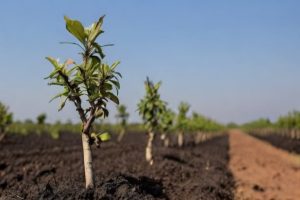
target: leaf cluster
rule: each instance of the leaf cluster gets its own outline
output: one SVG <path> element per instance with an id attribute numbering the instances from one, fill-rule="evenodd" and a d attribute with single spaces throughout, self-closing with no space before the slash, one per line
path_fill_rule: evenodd
<path id="1" fill-rule="evenodd" d="M 83 123 L 88 123 L 88 127 L 97 117 L 106 117 L 110 114 L 107 108 L 107 103 L 111 101 L 119 105 L 118 92 L 120 88 L 119 78 L 122 77 L 120 73 L 115 70 L 119 63 L 118 61 L 110 65 L 103 63 L 103 59 L 105 56 L 102 50 L 102 46 L 95 41 L 103 32 L 102 27 L 104 16 L 101 16 L 99 20 L 88 27 L 84 27 L 79 21 L 65 17 L 66 28 L 79 42 L 66 42 L 64 43 L 75 45 L 81 48 L 82 61 L 81 63 L 77 63 L 71 59 L 69 59 L 62 63 L 51 57 L 47 57 L 47 60 L 53 65 L 54 69 L 46 79 L 50 79 L 49 85 L 55 85 L 63 88 L 62 92 L 53 97 L 51 101 L 57 98 L 61 99 L 59 110 L 63 109 L 68 100 L 74 103 Z M 83 108 L 82 103 L 82 98 L 86 98 L 89 104 L 88 108 Z"/>
<path id="2" fill-rule="evenodd" d="M 298 111 L 292 111 L 294 112 L 289 112 L 287 115 L 279 117 L 279 118 L 276 123 L 276 125 L 278 128 L 289 129 L 300 129 L 300 112 Z"/>
<path id="3" fill-rule="evenodd" d="M 273 126 L 273 125 L 269 119 L 261 118 L 244 124 L 243 123 L 242 128 L 243 128 L 247 130 L 262 129 L 269 128 Z"/>
<path id="4" fill-rule="evenodd" d="M 37 123 L 40 124 L 45 124 L 45 123 L 47 116 L 45 113 L 41 113 L 41 114 L 37 116 Z"/>
<path id="5" fill-rule="evenodd" d="M 161 85 L 161 81 L 155 84 L 147 78 L 145 82 L 145 87 L 146 93 L 143 99 L 142 98 L 138 104 L 138 111 L 144 122 L 145 127 L 151 132 L 159 129 L 159 126 L 161 121 L 161 117 L 162 113 L 166 110 L 166 103 L 160 99 L 160 95 L 158 91 Z"/>
<path id="6" fill-rule="evenodd" d="M 181 102 L 178 107 L 178 111 L 176 124 L 176 128 L 181 131 L 186 131 L 189 127 L 189 120 L 187 116 L 187 114 L 190 108 L 190 105 L 189 104 L 185 102 Z"/>
<path id="7" fill-rule="evenodd" d="M 117 112 L 116 119 L 117 117 L 120 121 L 120 125 L 124 128 L 127 124 L 127 121 L 129 117 L 129 113 L 127 112 L 127 108 L 126 106 L 122 104 L 123 105 L 119 105 L 117 108 L 117 110 L 118 114 Z"/>
<path id="8" fill-rule="evenodd" d="M 176 115 L 171 109 L 167 109 L 162 113 L 161 118 L 161 124 L 160 124 L 162 132 L 165 133 L 170 132 L 174 127 L 174 120 Z"/>

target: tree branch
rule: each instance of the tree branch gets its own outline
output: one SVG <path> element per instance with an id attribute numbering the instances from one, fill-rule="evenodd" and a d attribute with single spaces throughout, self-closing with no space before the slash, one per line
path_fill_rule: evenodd
<path id="1" fill-rule="evenodd" d="M 69 80 L 68 76 L 63 73 L 62 71 L 58 71 L 59 75 L 62 77 L 69 88 L 72 94 L 74 94 L 74 96 L 72 95 L 69 99 L 75 103 L 76 109 L 80 116 L 81 121 L 84 123 L 86 123 L 87 120 L 83 109 L 81 105 L 81 99 L 77 94 L 76 96 L 76 91 L 79 91 L 79 89 L 76 85 L 72 85 Z"/>
<path id="2" fill-rule="evenodd" d="M 83 128 L 83 133 L 85 134 L 89 134 L 91 126 L 95 119 L 95 111 L 96 111 L 95 107 L 92 107 L 89 118 L 88 119 Z"/>

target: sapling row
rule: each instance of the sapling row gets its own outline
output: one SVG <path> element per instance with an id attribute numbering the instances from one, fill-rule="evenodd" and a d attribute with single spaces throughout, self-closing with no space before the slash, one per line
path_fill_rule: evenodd
<path id="1" fill-rule="evenodd" d="M 73 59 L 68 59 L 62 63 L 51 57 L 47 57 L 47 60 L 53 65 L 54 69 L 46 79 L 50 79 L 49 85 L 54 85 L 63 88 L 63 91 L 51 99 L 61 98 L 61 102 L 59 110 L 63 109 L 67 101 L 73 102 L 82 124 L 81 131 L 83 151 L 86 188 L 94 189 L 94 180 L 92 164 L 92 158 L 91 145 L 95 144 L 99 146 L 101 142 L 107 138 L 107 133 L 103 134 L 102 132 L 94 132 L 92 126 L 95 120 L 100 117 L 104 118 L 109 115 L 109 111 L 107 108 L 107 103 L 111 101 L 119 105 L 119 100 L 117 96 L 120 88 L 119 78 L 122 77 L 120 73 L 115 70 L 119 63 L 120 62 L 116 62 L 111 65 L 104 63 L 103 60 L 105 56 L 103 52 L 102 47 L 96 40 L 103 32 L 102 27 L 104 16 L 103 16 L 89 27 L 84 27 L 80 21 L 75 20 L 65 17 L 66 28 L 70 34 L 76 38 L 78 42 L 64 42 L 64 43 L 74 45 L 80 49 L 81 61 L 76 63 Z M 87 104 L 82 102 L 86 100 Z"/>
<path id="2" fill-rule="evenodd" d="M 285 137 L 287 137 L 293 139 L 300 139 L 300 112 L 298 111 L 294 111 L 279 117 L 277 121 L 273 123 L 268 119 L 263 118 L 259 119 L 243 124 L 241 127 L 242 128 L 247 132 L 255 134 L 264 134 L 262 135 L 277 133 Z"/>
<path id="3" fill-rule="evenodd" d="M 192 117 L 189 122 L 190 124 L 189 126 L 192 131 L 195 132 L 195 137 L 194 142 L 197 144 L 208 139 L 208 138 L 213 135 L 210 133 L 215 133 L 222 130 L 223 128 L 223 126 L 213 120 L 210 119 L 202 115 L 195 112 L 193 112 Z"/>

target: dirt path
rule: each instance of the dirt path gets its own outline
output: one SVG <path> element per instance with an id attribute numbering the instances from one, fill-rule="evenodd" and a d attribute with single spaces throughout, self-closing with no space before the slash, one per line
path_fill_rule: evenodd
<path id="1" fill-rule="evenodd" d="M 300 157 L 295 156 L 274 147 L 268 144 L 236 130 L 230 132 L 229 142 L 230 146 L 230 150 L 229 152 L 230 158 L 229 167 L 233 174 L 236 181 L 236 185 L 237 187 L 235 193 L 236 199 L 251 200 L 261 199 L 264 200 L 285 200 L 289 199 L 298 200 L 300 199 Z"/>

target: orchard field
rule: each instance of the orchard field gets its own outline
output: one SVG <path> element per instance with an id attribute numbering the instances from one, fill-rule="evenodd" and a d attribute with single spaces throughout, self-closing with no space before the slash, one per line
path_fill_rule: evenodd
<path id="1" fill-rule="evenodd" d="M 280 145 L 272 138 L 278 135 L 273 134 L 260 140 L 239 131 L 234 130 L 227 133 L 219 134 L 195 144 L 193 135 L 186 135 L 183 147 L 178 147 L 175 135 L 171 135 L 170 147 L 165 147 L 161 138 L 155 138 L 154 145 L 154 163 L 151 167 L 144 158 L 144 148 L 147 142 L 145 133 L 132 131 L 126 134 L 120 143 L 116 140 L 118 135 L 114 134 L 110 141 L 102 144 L 100 148 L 93 148 L 95 179 L 96 184 L 94 192 L 84 190 L 84 180 L 81 139 L 79 134 L 71 133 L 61 133 L 59 139 L 54 139 L 48 134 L 30 134 L 26 135 L 14 134 L 9 134 L 1 141 L 0 164 L 0 199 L 173 199 L 177 200 L 186 199 L 295 199 L 299 198 L 300 176 L 300 156 L 278 149 L 299 145 L 299 141 L 281 136 Z M 272 146 L 268 143 L 276 145 Z"/>
<path id="2" fill-rule="evenodd" d="M 169 94 L 160 88 L 166 86 L 160 81 L 155 82 L 150 77 L 143 77 L 144 83 L 121 82 L 125 75 L 129 81 L 139 80 L 134 67 L 119 71 L 120 61 L 112 61 L 106 58 L 108 52 L 114 56 L 114 51 L 105 51 L 114 44 L 102 42 L 104 31 L 103 26 L 105 14 L 86 27 L 83 22 L 66 16 L 61 20 L 70 39 L 59 43 L 77 51 L 56 50 L 64 57 L 72 51 L 73 55 L 63 60 L 49 56 L 45 57 L 48 69 L 44 78 L 50 90 L 55 88 L 58 92 L 49 98 L 50 102 L 58 100 L 58 111 L 64 110 L 66 115 L 72 115 L 73 122 L 66 117 L 61 121 L 49 118 L 52 114 L 47 106 L 42 107 L 49 113 L 41 113 L 34 119 L 26 119 L 28 112 L 35 112 L 35 105 L 45 105 L 41 102 L 43 91 L 28 96 L 25 89 L 22 97 L 14 97 L 13 101 L 0 101 L 0 200 L 23 200 L 28 199 L 53 200 L 57 199 L 104 200 L 231 200 L 300 200 L 300 111 L 294 111 L 279 116 L 276 102 L 261 104 L 257 103 L 261 95 L 264 100 L 272 98 L 263 96 L 271 91 L 263 92 L 252 103 L 259 104 L 252 106 L 235 102 L 237 98 L 225 99 L 231 97 L 223 89 L 223 82 L 217 79 L 223 72 L 204 66 L 213 78 L 205 79 L 206 75 L 187 70 L 185 74 L 173 69 L 159 73 L 171 83 L 166 84 L 168 89 L 172 86 L 172 97 L 167 101 L 163 95 Z M 199 112 L 207 106 L 196 105 L 196 109 L 189 102 L 178 98 L 190 98 L 193 104 L 214 103 L 219 98 L 218 107 L 210 106 L 215 115 L 226 116 L 223 112 L 230 110 L 242 119 L 235 118 L 238 121 L 252 118 L 267 110 L 275 109 L 278 114 L 272 114 L 271 119 L 263 118 L 242 124 L 222 123 Z M 231 78 L 237 76 L 234 70 L 225 72 L 225 80 L 230 82 L 229 91 L 249 92 L 234 81 L 246 82 L 248 80 Z M 188 47 L 183 48 L 188 57 L 183 56 L 183 60 L 196 60 L 201 56 L 195 54 L 196 59 L 190 59 L 190 53 L 198 53 Z M 146 55 L 155 61 L 155 65 L 166 58 L 182 57 L 176 51 L 176 56 L 166 56 L 156 60 L 154 55 Z M 229 59 L 237 64 L 244 63 L 243 59 L 248 53 L 242 51 L 241 59 L 234 56 Z M 133 84 L 143 87 L 143 96 L 137 96 L 136 88 L 131 88 Z M 23 97 L 33 105 L 24 110 Z M 230 44 L 226 42 L 225 48 L 216 55 L 222 57 Z M 209 82 L 204 86 L 195 82 L 199 79 Z M 25 81 L 11 84 L 22 88 Z M 252 79 L 252 71 L 241 71 Z M 148 74 L 150 67 L 145 63 L 144 72 Z M 9 86 L 4 89 L 14 94 L 14 89 Z M 126 87 L 125 96 L 121 97 L 120 91 Z M 213 94 L 213 98 L 205 100 L 205 95 Z M 186 70 L 189 64 L 184 63 L 180 68 Z M 50 24 L 44 21 L 42 31 Z M 204 59 L 208 57 L 215 58 L 215 51 L 213 55 L 200 57 Z M 131 29 L 122 25 L 122 32 Z M 218 91 L 209 88 L 217 85 Z M 247 100 L 249 93 L 240 99 Z M 9 103 L 15 106 L 12 113 Z M 136 54 L 125 51 L 127 56 Z M 260 70 L 259 76 L 268 71 Z M 174 75 L 176 84 L 169 77 Z M 285 85 L 297 84 L 279 84 L 286 90 Z M 198 94 L 203 100 L 197 102 Z M 218 32 L 209 36 L 222 35 Z M 168 40 L 169 34 L 162 37 Z M 11 73 L 5 73 L 3 79 Z M 234 49 L 235 55 L 240 50 Z M 140 42 L 144 48 L 147 44 Z M 276 56 L 283 60 L 284 56 Z M 88 3 L 94 8 L 94 3 Z M 177 30 L 171 33 L 177 35 Z M 235 106 L 241 108 L 238 112 Z M 204 61 L 200 66 L 209 62 Z M 216 29 L 208 25 L 211 30 Z M 259 87 L 266 87 L 257 83 Z"/>

